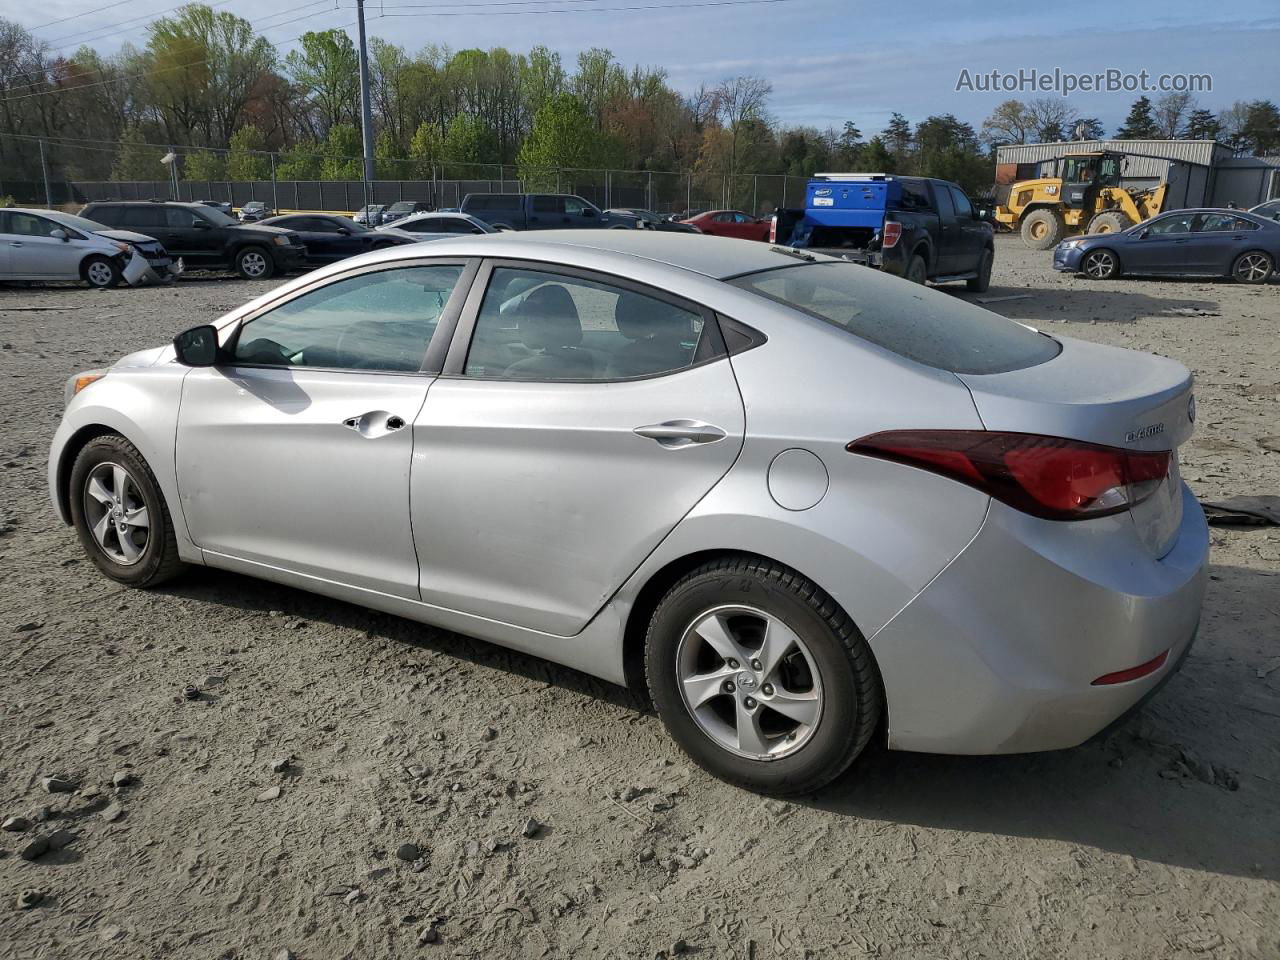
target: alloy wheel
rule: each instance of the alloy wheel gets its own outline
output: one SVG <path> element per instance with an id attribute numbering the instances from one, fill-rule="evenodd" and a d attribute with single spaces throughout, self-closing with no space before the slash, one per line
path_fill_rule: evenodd
<path id="1" fill-rule="evenodd" d="M 721 606 L 701 614 L 683 633 L 676 652 L 676 679 L 684 704 L 700 729 L 718 745 L 737 755 L 759 760 L 777 760 L 801 749 L 816 730 L 823 712 L 823 687 L 813 656 L 798 634 L 776 617 L 752 606 Z"/>
<path id="2" fill-rule="evenodd" d="M 243 256 L 241 260 L 242 269 L 248 275 L 255 278 L 264 274 L 266 270 L 266 260 L 263 255 L 255 251 L 250 251 Z"/>
<path id="3" fill-rule="evenodd" d="M 84 492 L 84 514 L 87 525 L 95 543 L 113 562 L 125 566 L 137 563 L 145 552 L 150 537 L 150 518 L 139 485 L 124 466 L 113 462 L 103 462 L 94 467 L 86 480 Z"/>
<path id="4" fill-rule="evenodd" d="M 1272 266 L 1268 257 L 1261 253 L 1251 253 L 1241 257 L 1237 263 L 1234 271 L 1237 278 L 1246 282 L 1259 282 L 1270 274 Z"/>
<path id="5" fill-rule="evenodd" d="M 114 273 L 110 265 L 103 261 L 99 260 L 88 265 L 86 272 L 87 279 L 93 286 L 102 287 L 109 286 L 114 277 Z"/>
<path id="6" fill-rule="evenodd" d="M 1091 277 L 1098 279 L 1107 278 L 1114 270 L 1114 261 L 1112 255 L 1104 251 L 1099 251 L 1088 255 L 1085 260 L 1085 273 Z"/>

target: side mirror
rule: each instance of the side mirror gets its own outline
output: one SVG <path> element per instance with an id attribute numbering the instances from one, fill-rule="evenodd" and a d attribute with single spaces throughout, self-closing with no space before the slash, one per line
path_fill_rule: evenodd
<path id="1" fill-rule="evenodd" d="M 586 217 L 593 217 L 597 216 L 597 211 L 591 207 L 587 207 L 582 210 L 582 215 Z"/>
<path id="2" fill-rule="evenodd" d="M 173 341 L 177 360 L 184 365 L 192 367 L 205 367 L 214 366 L 219 359 L 220 353 L 217 328 L 211 325 L 203 325 L 192 328 L 177 335 Z"/>
<path id="3" fill-rule="evenodd" d="M 69 236 L 64 230 L 57 228 L 50 231 L 49 236 L 52 238 L 60 240 L 65 242 L 69 240 Z"/>
<path id="4" fill-rule="evenodd" d="M 1150 232 L 1149 228 L 1145 228 L 1137 232 L 1136 239 L 1144 239 L 1149 236 Z"/>
<path id="5" fill-rule="evenodd" d="M 348 236 L 352 233 L 350 229 L 343 226 L 339 226 L 336 232 L 341 235 Z"/>
<path id="6" fill-rule="evenodd" d="M 196 217 L 193 221 L 192 226 L 197 229 L 211 229 L 211 224 L 207 221 Z"/>

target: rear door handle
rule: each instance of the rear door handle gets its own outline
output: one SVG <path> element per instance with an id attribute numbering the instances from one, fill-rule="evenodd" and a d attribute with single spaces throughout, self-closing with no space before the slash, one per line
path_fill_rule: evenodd
<path id="1" fill-rule="evenodd" d="M 678 419 L 660 423 L 645 425 L 634 428 L 633 432 L 639 436 L 654 440 L 665 448 L 676 449 L 697 444 L 711 443 L 723 439 L 726 435 L 725 431 L 718 427 L 698 420 Z"/>

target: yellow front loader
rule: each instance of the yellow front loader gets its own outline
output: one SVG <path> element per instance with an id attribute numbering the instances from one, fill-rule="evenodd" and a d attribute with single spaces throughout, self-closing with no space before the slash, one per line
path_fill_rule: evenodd
<path id="1" fill-rule="evenodd" d="M 1061 159 L 1061 176 L 1021 181 L 1010 185 L 1007 200 L 996 207 L 995 219 L 1011 229 L 1018 229 L 1026 246 L 1041 250 L 1052 249 L 1067 235 L 1083 232 L 1092 234 L 1117 232 L 1162 212 L 1168 183 L 1144 191 L 1120 187 L 1121 163 L 1126 154 L 1105 151 L 1069 155 Z"/>

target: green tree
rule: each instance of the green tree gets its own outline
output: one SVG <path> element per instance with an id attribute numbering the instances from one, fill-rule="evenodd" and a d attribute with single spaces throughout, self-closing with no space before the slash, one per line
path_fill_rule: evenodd
<path id="1" fill-rule="evenodd" d="M 1280 145 L 1280 111 L 1271 100 L 1260 100 L 1249 103 L 1242 133 L 1242 138 L 1255 155 L 1262 156 L 1272 154 Z"/>
<path id="2" fill-rule="evenodd" d="M 328 180 L 361 180 L 363 167 L 361 135 L 352 124 L 340 123 L 331 127 L 322 149 L 321 178 Z"/>
<path id="3" fill-rule="evenodd" d="M 168 180 L 169 176 L 166 167 L 159 161 L 166 151 L 162 148 L 149 145 L 143 142 L 145 138 L 139 128 L 134 127 L 125 131 L 121 138 L 111 172 L 111 179 L 119 181 L 150 180 Z"/>
<path id="4" fill-rule="evenodd" d="M 182 176 L 184 180 L 197 181 L 211 181 L 222 180 L 226 178 L 226 159 L 223 154 L 205 150 L 188 154 L 184 157 L 182 167 Z"/>
<path id="5" fill-rule="evenodd" d="M 452 119 L 444 135 L 442 147 L 442 159 L 448 170 L 445 177 L 473 177 L 478 174 L 474 167 L 468 170 L 464 167 L 460 169 L 458 165 L 473 165 L 496 160 L 497 141 L 491 130 L 478 118 L 460 113 Z"/>
<path id="6" fill-rule="evenodd" d="M 864 172 L 877 173 L 897 173 L 896 159 L 881 137 L 875 136 L 862 148 L 860 165 Z"/>
<path id="7" fill-rule="evenodd" d="M 260 130 L 253 125 L 244 125 L 230 137 L 230 150 L 226 161 L 227 177 L 232 180 L 245 181 L 260 181 L 269 179 L 271 172 L 270 159 L 264 154 L 265 140 Z"/>
<path id="8" fill-rule="evenodd" d="M 907 155 L 911 145 L 911 126 L 902 114 L 894 112 L 880 138 L 885 147 L 892 153 L 899 169 L 904 168 Z"/>
<path id="9" fill-rule="evenodd" d="M 406 152 L 390 129 L 385 129 L 376 138 L 374 151 L 378 176 L 385 179 L 408 179 L 414 177 L 414 164 L 406 158 Z"/>
<path id="10" fill-rule="evenodd" d="M 277 167 L 277 178 L 283 180 L 316 180 L 321 178 L 324 159 L 322 155 L 323 145 L 314 141 L 303 141 L 281 154 Z"/>
<path id="11" fill-rule="evenodd" d="M 1210 140 L 1218 138 L 1220 126 L 1218 120 L 1211 111 L 1204 109 L 1196 109 L 1189 114 L 1184 135 L 1189 139 Z"/>
<path id="12" fill-rule="evenodd" d="M 444 158 L 443 138 L 438 124 L 425 120 L 416 130 L 410 142 L 409 153 L 415 174 L 418 178 L 429 179 L 435 175 L 435 168 Z"/>
<path id="13" fill-rule="evenodd" d="M 284 66 L 305 97 L 310 100 L 318 114 L 318 128 L 312 131 L 317 136 L 328 136 L 332 126 L 355 120 L 355 104 L 358 99 L 358 56 L 353 43 L 345 30 L 331 29 L 324 31 L 306 33 L 300 38 L 301 49 L 293 51 L 284 59 Z"/>
<path id="14" fill-rule="evenodd" d="M 1143 96 L 1133 103 L 1123 125 L 1117 130 L 1116 137 L 1120 139 L 1152 139 L 1160 137 L 1160 133 L 1152 114 L 1152 104 L 1148 97 Z"/>
<path id="15" fill-rule="evenodd" d="M 518 155 L 520 177 L 529 184 L 544 187 L 555 182 L 557 168 L 585 168 L 594 165 L 601 151 L 601 138 L 595 129 L 591 118 L 581 100 L 573 94 L 560 94 L 548 100 L 535 116 L 531 130 Z"/>

